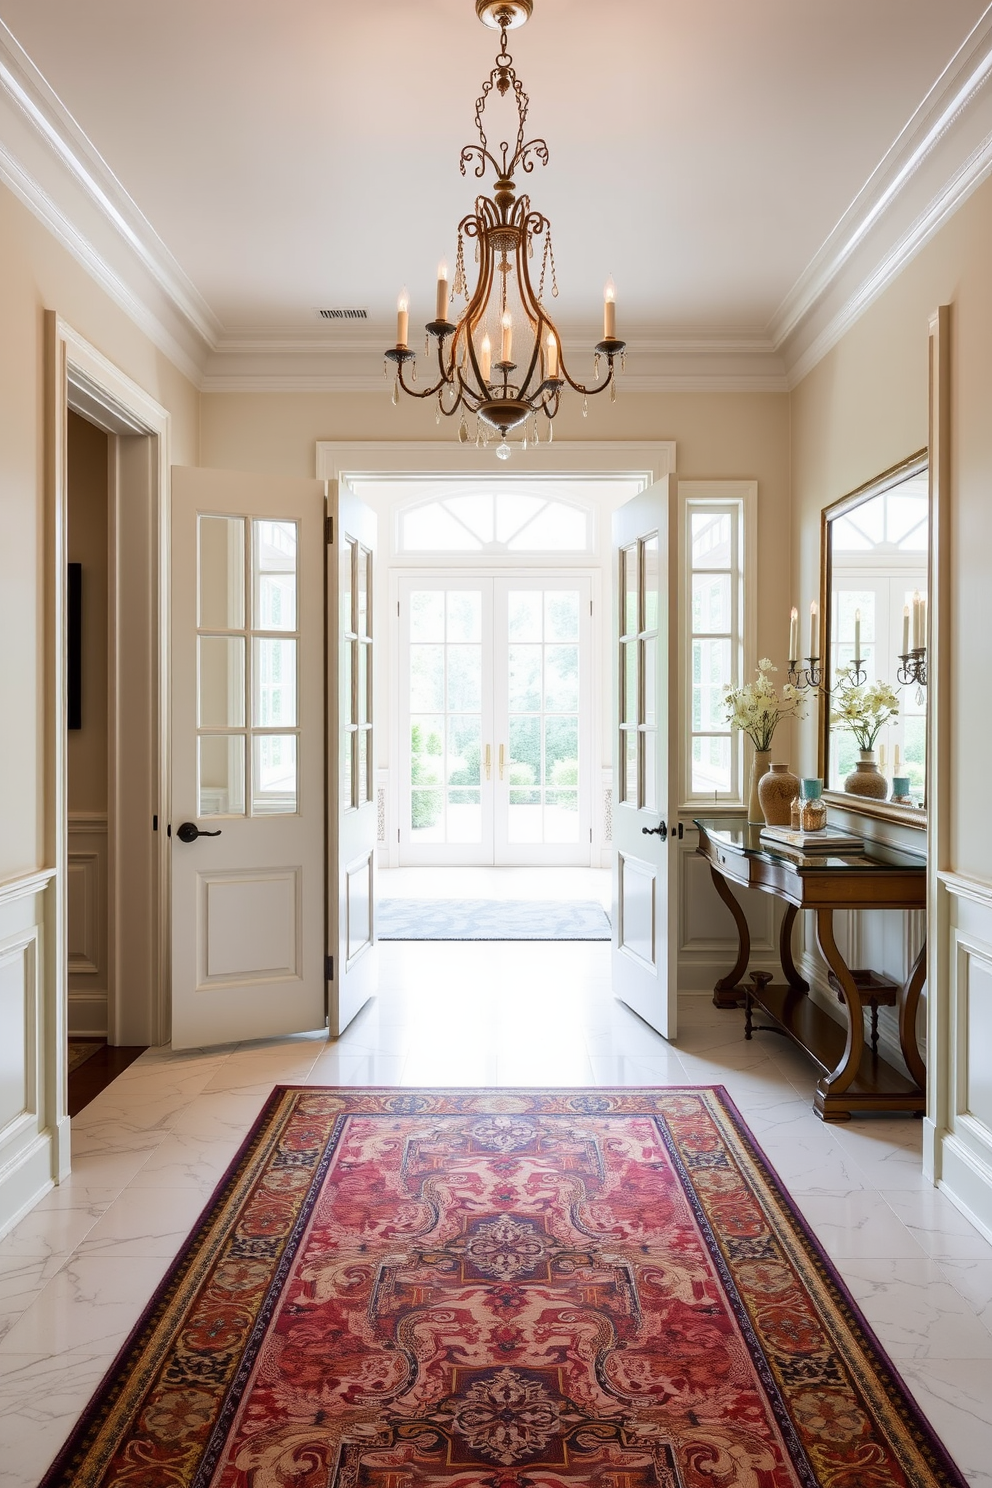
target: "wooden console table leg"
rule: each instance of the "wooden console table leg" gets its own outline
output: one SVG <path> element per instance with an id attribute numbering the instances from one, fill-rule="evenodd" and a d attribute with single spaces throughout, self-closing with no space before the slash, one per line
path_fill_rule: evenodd
<path id="1" fill-rule="evenodd" d="M 794 990 L 808 992 L 809 984 L 803 979 L 795 965 L 792 948 L 792 932 L 798 910 L 796 906 L 788 903 L 782 923 L 780 933 L 780 958 L 784 974 L 788 983 Z"/>
<path id="2" fill-rule="evenodd" d="M 732 971 L 715 983 L 713 1001 L 717 1007 L 728 1008 L 742 1005 L 744 998 L 744 990 L 739 984 L 747 968 L 750 954 L 750 941 L 749 928 L 743 911 L 724 878 L 711 866 L 711 877 L 717 893 L 732 913 L 738 931 L 739 943 L 737 960 Z"/>
<path id="3" fill-rule="evenodd" d="M 817 943 L 824 958 L 836 977 L 842 991 L 847 1013 L 847 1032 L 844 1053 L 834 1072 L 819 1079 L 813 1109 L 823 1119 L 829 1121 L 846 1121 L 851 1119 L 851 1110 L 844 1105 L 842 1097 L 856 1077 L 864 1051 L 864 1033 L 862 1004 L 856 985 L 835 941 L 833 929 L 833 911 L 828 908 L 816 909 L 816 925 Z"/>
<path id="4" fill-rule="evenodd" d="M 897 1000 L 900 1046 L 909 1073 L 921 1091 L 926 1090 L 926 1067 L 920 1055 L 916 1033 L 917 1014 L 921 993 L 926 977 L 926 941 L 925 939 L 906 981 L 900 989 Z"/>

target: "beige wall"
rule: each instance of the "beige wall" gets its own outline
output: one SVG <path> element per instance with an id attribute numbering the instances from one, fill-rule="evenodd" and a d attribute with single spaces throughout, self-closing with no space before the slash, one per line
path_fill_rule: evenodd
<path id="1" fill-rule="evenodd" d="M 626 392 L 621 383 L 617 404 L 591 400 L 588 419 L 582 417 L 579 398 L 568 399 L 555 425 L 556 440 L 676 441 L 679 476 L 694 479 L 757 479 L 759 490 L 758 651 L 785 654 L 788 622 L 787 576 L 790 550 L 789 483 L 789 400 L 786 394 L 725 393 L 655 394 Z M 453 420 L 438 428 L 429 408 L 405 399 L 394 409 L 385 382 L 381 394 L 204 394 L 201 403 L 201 462 L 206 466 L 308 476 L 314 475 L 317 440 L 430 441 L 456 436 Z M 494 473 L 500 467 L 493 455 Z"/>
<path id="2" fill-rule="evenodd" d="M 103 812 L 107 811 L 108 601 L 108 438 L 105 433 L 70 411 L 68 418 L 68 561 L 82 564 L 82 633 L 81 728 L 68 731 L 68 812 Z"/>
<path id="3" fill-rule="evenodd" d="M 952 407 L 952 473 L 950 505 L 952 583 L 942 624 L 948 626 L 952 650 L 950 778 L 950 867 L 975 878 L 992 879 L 989 795 L 975 786 L 987 772 L 989 705 L 986 683 L 992 626 L 992 420 L 992 181 L 982 186 L 895 283 L 802 382 L 792 397 L 793 538 L 797 596 L 807 599 L 818 591 L 820 509 L 928 443 L 928 318 L 940 303 L 952 305 L 951 395 Z M 817 751 L 812 727 L 804 729 L 802 764 L 812 771 Z"/>
<path id="4" fill-rule="evenodd" d="M 0 633 L 4 638 L 4 726 L 0 735 L 0 881 L 43 866 L 45 807 L 43 785 L 45 695 L 43 682 L 45 385 L 44 310 L 53 309 L 173 414 L 173 457 L 181 463 L 195 462 L 198 455 L 198 397 L 195 389 L 104 294 L 54 238 L 6 188 L 0 187 L 0 464 Z"/>

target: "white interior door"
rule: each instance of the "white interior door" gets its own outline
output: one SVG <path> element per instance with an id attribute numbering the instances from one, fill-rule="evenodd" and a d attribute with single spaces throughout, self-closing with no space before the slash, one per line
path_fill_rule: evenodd
<path id="1" fill-rule="evenodd" d="M 324 541 L 325 497 L 324 482 L 175 467 L 172 484 L 172 818 L 172 1042 L 176 1049 L 322 1028 L 326 1017 L 324 933 Z"/>
<path id="2" fill-rule="evenodd" d="M 378 822 L 375 782 L 374 666 L 376 653 L 373 600 L 376 516 L 344 483 L 331 483 L 329 496 L 328 629 L 328 992 L 328 1026 L 331 1037 L 337 1037 L 376 990 L 375 881 Z"/>
<path id="3" fill-rule="evenodd" d="M 399 643 L 401 666 L 399 725 L 400 754 L 405 767 L 401 802 L 400 857 L 403 864 L 587 864 L 590 860 L 591 732 L 591 583 L 588 575 L 537 574 L 520 576 L 411 575 L 400 578 Z"/>
<path id="4" fill-rule="evenodd" d="M 618 509 L 613 518 L 615 718 L 613 835 L 615 852 L 614 867 L 612 972 L 614 993 L 667 1039 L 677 1033 L 677 762 L 671 692 L 676 676 L 674 649 L 678 639 L 674 611 L 676 585 L 670 581 L 676 477 L 667 476 Z"/>

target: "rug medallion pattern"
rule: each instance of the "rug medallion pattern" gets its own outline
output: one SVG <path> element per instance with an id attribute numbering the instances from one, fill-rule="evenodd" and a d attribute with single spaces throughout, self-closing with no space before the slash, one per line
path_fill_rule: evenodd
<path id="1" fill-rule="evenodd" d="M 45 1484 L 133 1488 L 633 1488 L 934 1488 L 964 1483 L 894 1376 L 839 1282 L 778 1187 L 728 1100 L 712 1089 L 536 1090 L 332 1090 L 280 1087 Z"/>

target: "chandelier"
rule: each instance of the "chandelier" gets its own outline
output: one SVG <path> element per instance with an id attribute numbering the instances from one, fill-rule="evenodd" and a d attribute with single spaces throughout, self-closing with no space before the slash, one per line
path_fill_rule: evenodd
<path id="1" fill-rule="evenodd" d="M 473 439 L 468 420 L 475 419 L 474 442 L 483 447 L 497 434 L 502 438 L 496 454 L 505 459 L 511 454 L 506 436 L 520 429 L 523 449 L 540 438 L 539 415 L 547 418 L 546 438 L 553 439 L 553 423 L 565 384 L 582 396 L 585 414 L 588 397 L 609 390 L 615 402 L 617 363 L 622 367 L 625 342 L 617 338 L 615 289 L 611 279 L 604 290 L 604 336 L 595 348 L 595 386 L 578 383 L 566 368 L 560 335 L 544 304 L 546 289 L 556 298 L 558 290 L 549 219 L 532 208 L 528 194 L 517 195 L 514 172 L 532 173 L 536 163 L 546 165 L 550 154 L 544 138 L 525 139 L 529 101 L 507 49 L 507 31 L 523 24 L 531 14 L 533 0 L 476 0 L 476 12 L 485 25 L 500 32 L 500 52 L 476 102 L 475 119 L 479 142 L 462 147 L 459 170 L 483 179 L 490 165 L 496 177 L 492 196 L 478 195 L 472 212 L 459 223 L 452 294 L 466 301 L 461 314 L 451 321 L 447 263 L 439 264 L 435 318 L 426 325 L 425 354 L 430 356 L 433 339 L 437 360 L 437 378 L 430 387 L 417 388 L 416 353 L 408 347 L 409 299 L 404 289 L 398 300 L 396 345 L 385 352 L 387 377 L 393 363 L 393 404 L 398 403 L 399 389 L 419 399 L 437 399 L 437 419 L 459 415 L 458 437 L 463 444 Z M 502 98 L 511 93 L 517 112 L 517 131 L 512 153 L 508 141 L 491 147 L 485 129 L 485 111 L 494 89 Z M 477 278 L 470 295 L 465 266 L 465 243 L 473 244 Z M 536 290 L 532 277 L 531 263 L 541 263 Z"/>

